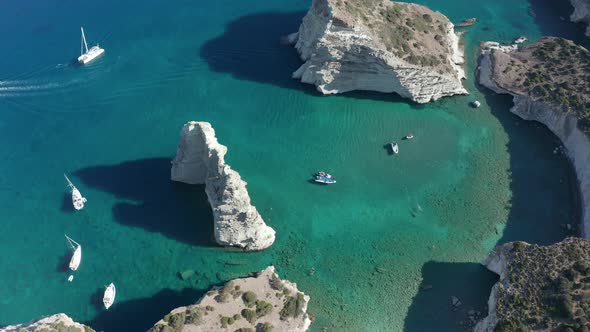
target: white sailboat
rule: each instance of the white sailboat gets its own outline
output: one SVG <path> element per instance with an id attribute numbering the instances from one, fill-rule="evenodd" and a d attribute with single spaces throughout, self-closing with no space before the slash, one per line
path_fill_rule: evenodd
<path id="1" fill-rule="evenodd" d="M 65 179 L 66 179 L 71 190 L 72 196 L 72 202 L 73 206 L 76 210 L 80 210 L 84 208 L 84 204 L 88 201 L 87 200 L 73 184 L 65 174 L 64 175 Z"/>
<path id="2" fill-rule="evenodd" d="M 70 246 L 74 252 L 71 259 L 69 264 L 69 268 L 73 271 L 77 270 L 81 262 L 82 254 L 82 250 L 81 245 L 66 235 L 65 236 Z"/>
<path id="3" fill-rule="evenodd" d="M 97 45 L 92 47 L 89 50 L 88 48 L 83 28 L 82 26 L 81 29 L 82 38 L 81 45 L 81 54 L 78 58 L 78 62 L 82 64 L 86 64 L 93 60 L 99 56 L 104 53 L 104 49 L 100 48 L 99 44 L 97 42 Z"/>
<path id="4" fill-rule="evenodd" d="M 106 309 L 110 308 L 114 302 L 116 294 L 116 289 L 114 284 L 112 283 L 111 283 L 106 287 L 103 298 L 103 303 Z"/>

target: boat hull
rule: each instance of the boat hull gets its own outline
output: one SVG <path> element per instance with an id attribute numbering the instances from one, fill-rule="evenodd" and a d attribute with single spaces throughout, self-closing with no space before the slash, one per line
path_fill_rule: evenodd
<path id="1" fill-rule="evenodd" d="M 116 290 L 115 285 L 112 283 L 107 286 L 103 298 L 103 303 L 106 309 L 110 308 L 114 302 L 116 294 Z"/>
<path id="2" fill-rule="evenodd" d="M 97 46 L 94 46 L 87 52 L 78 57 L 78 62 L 81 64 L 86 64 L 94 60 L 105 52 L 105 50 Z"/>
<path id="3" fill-rule="evenodd" d="M 75 250 L 73 255 L 71 259 L 69 264 L 69 268 L 73 271 L 76 271 L 78 268 L 81 262 L 82 251 L 81 246 L 78 246 Z"/>

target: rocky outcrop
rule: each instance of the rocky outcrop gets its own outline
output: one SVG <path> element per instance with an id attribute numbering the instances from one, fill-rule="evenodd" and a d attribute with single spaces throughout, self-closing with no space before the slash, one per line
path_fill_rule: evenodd
<path id="1" fill-rule="evenodd" d="M 264 270 L 249 278 L 237 279 L 230 281 L 223 286 L 210 291 L 195 304 L 174 309 L 161 320 L 157 322 L 149 332 L 175 331 L 191 332 L 204 331 L 278 331 L 301 332 L 307 331 L 312 322 L 307 312 L 307 307 L 310 297 L 299 291 L 294 283 L 280 279 L 271 265 Z"/>
<path id="2" fill-rule="evenodd" d="M 4 327 L 0 327 L 0 332 L 65 332 L 63 331 L 72 332 L 96 332 L 93 329 L 85 325 L 74 322 L 71 318 L 64 314 L 60 313 L 35 320 L 28 323 L 8 326 Z"/>
<path id="3" fill-rule="evenodd" d="M 582 22 L 590 24 L 590 4 L 590 0 L 570 0 L 570 2 L 574 8 L 574 12 L 570 15 L 570 20 L 574 22 Z M 586 35 L 590 37 L 590 25 L 586 28 Z"/>
<path id="4" fill-rule="evenodd" d="M 496 43 L 485 43 L 483 46 L 478 75 L 478 82 L 497 93 L 510 94 L 514 96 L 514 105 L 510 111 L 524 119 L 537 121 L 548 127 L 562 142 L 575 169 L 580 192 L 582 214 L 581 227 L 581 234 L 586 238 L 590 236 L 590 214 L 587 209 L 590 205 L 590 140 L 587 133 L 581 129 L 580 122 L 581 115 L 575 111 L 564 110 L 563 106 L 553 101 L 549 101 L 537 95 L 522 90 L 518 84 L 514 84 L 515 78 L 510 77 L 510 72 L 514 72 L 514 77 L 527 77 L 528 70 L 524 68 L 521 72 L 517 67 L 520 60 L 516 55 L 527 50 L 518 50 L 514 46 L 503 47 Z M 583 85 L 585 80 L 574 78 L 570 82 L 578 82 Z M 529 65 L 534 65 L 532 59 L 525 59 Z M 540 43 L 545 43 L 553 39 L 546 39 Z M 570 57 L 568 61 L 573 62 L 575 57 Z M 534 48 L 539 49 L 537 45 L 532 45 L 534 53 Z M 552 91 L 551 94 L 555 95 L 558 91 Z M 509 65 L 512 69 L 507 71 Z"/>
<path id="5" fill-rule="evenodd" d="M 388 0 L 345 1 L 339 0 L 313 0 L 312 6 L 304 18 L 297 35 L 292 33 L 286 40 L 296 41 L 295 46 L 305 63 L 293 73 L 293 77 L 305 83 L 314 84 L 321 93 L 328 94 L 341 93 L 354 90 L 367 90 L 389 93 L 393 92 L 419 103 L 424 103 L 448 96 L 467 93 L 460 80 L 465 77 L 461 64 L 465 61 L 463 54 L 459 47 L 459 38 L 454 32 L 452 23 L 442 14 L 416 4 L 392 2 Z"/>
<path id="6" fill-rule="evenodd" d="M 484 264 L 493 272 L 499 275 L 500 279 L 493 287 L 488 305 L 489 309 L 488 316 L 476 325 L 474 332 L 544 331 L 587 331 L 590 327 L 590 318 L 587 313 L 590 308 L 590 277 L 590 241 L 577 238 L 569 238 L 561 242 L 548 246 L 531 245 L 523 242 L 513 242 L 498 247 L 489 255 Z"/>
<path id="7" fill-rule="evenodd" d="M 242 248 L 246 250 L 262 250 L 272 245 L 275 239 L 275 232 L 271 227 L 267 226 L 256 209 L 251 203 L 246 187 L 246 182 L 241 179 L 240 175 L 224 162 L 224 157 L 227 152 L 227 147 L 218 143 L 214 130 L 209 123 L 191 121 L 183 126 L 176 156 L 172 162 L 171 175 L 171 180 L 192 184 L 205 184 L 206 193 L 213 212 L 214 220 L 214 233 L 217 243 L 224 246 L 233 246 Z"/>

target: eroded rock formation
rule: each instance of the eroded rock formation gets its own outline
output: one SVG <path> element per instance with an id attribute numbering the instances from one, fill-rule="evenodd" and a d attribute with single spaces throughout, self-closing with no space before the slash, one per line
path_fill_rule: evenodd
<path id="1" fill-rule="evenodd" d="M 463 52 L 459 49 L 459 38 L 454 32 L 452 23 L 444 15 L 417 4 L 392 2 L 388 0 L 345 1 L 341 0 L 314 0 L 297 33 L 285 39 L 294 43 L 304 63 L 292 76 L 305 83 L 314 84 L 322 94 L 333 94 L 356 90 L 368 90 L 389 93 L 393 92 L 419 103 L 425 103 L 446 96 L 468 93 L 462 85 L 461 79 L 465 77 L 463 70 L 460 65 L 464 62 Z"/>
<path id="2" fill-rule="evenodd" d="M 171 175 L 171 180 L 192 184 L 205 184 L 207 197 L 213 211 L 215 240 L 221 245 L 238 247 L 248 250 L 262 250 L 272 245 L 275 239 L 275 231 L 265 223 L 255 207 L 251 204 L 245 181 L 241 179 L 240 175 L 224 162 L 224 157 L 227 152 L 227 147 L 218 143 L 214 130 L 210 123 L 190 121 L 182 129 L 176 156 L 172 162 Z"/>

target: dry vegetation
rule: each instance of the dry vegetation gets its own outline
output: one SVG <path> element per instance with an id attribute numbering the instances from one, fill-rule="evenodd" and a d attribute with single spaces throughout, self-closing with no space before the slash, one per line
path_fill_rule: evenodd
<path id="1" fill-rule="evenodd" d="M 424 66 L 435 67 L 442 73 L 454 70 L 446 57 L 453 52 L 447 42 L 447 25 L 451 24 L 445 16 L 420 5 L 379 0 L 328 0 L 334 5 L 335 21 L 345 27 L 364 26 L 364 31 L 371 31 L 374 36 L 384 47 L 388 51 L 411 64 Z"/>
<path id="2" fill-rule="evenodd" d="M 528 245 L 522 242 L 515 242 L 509 256 L 508 275 L 510 288 L 500 288 L 498 295 L 497 308 L 498 322 L 494 330 L 496 332 L 543 331 L 586 332 L 590 331 L 590 242 L 582 239 L 570 238 L 559 243 L 549 246 Z"/>
<path id="3" fill-rule="evenodd" d="M 566 112 L 576 114 L 579 120 L 578 125 L 585 132 L 590 134 L 590 51 L 563 38 L 547 37 L 538 42 L 511 53 L 493 52 L 494 68 L 494 79 L 500 87 L 519 94 L 525 94 L 536 100 L 557 104 Z"/>

